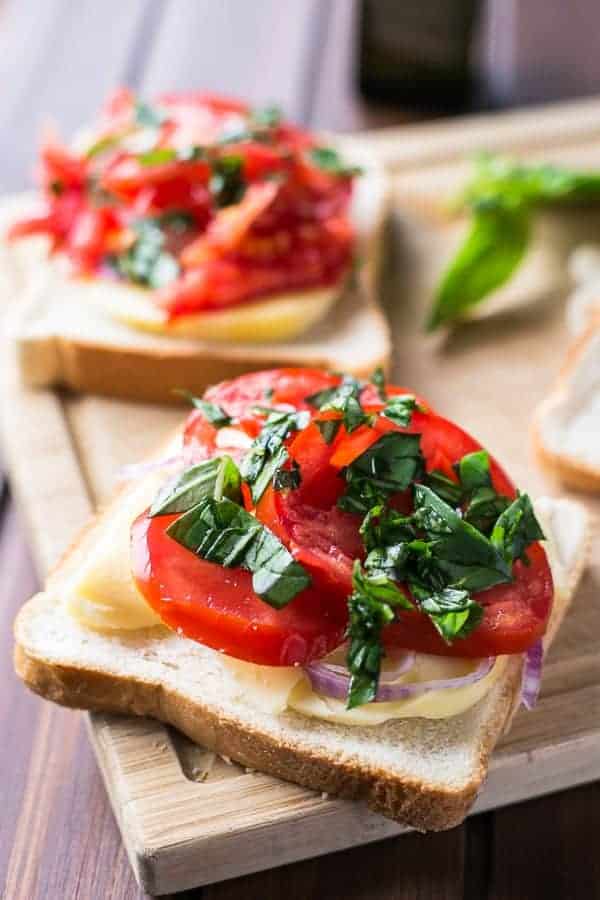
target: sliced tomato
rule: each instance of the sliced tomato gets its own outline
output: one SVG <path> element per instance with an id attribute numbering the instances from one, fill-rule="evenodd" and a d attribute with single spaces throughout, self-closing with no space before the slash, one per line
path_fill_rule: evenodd
<path id="1" fill-rule="evenodd" d="M 201 560 L 169 538 L 164 531 L 173 517 L 138 518 L 133 531 L 134 573 L 142 593 L 167 624 L 193 638 L 236 657 L 270 665 L 304 664 L 325 654 L 343 640 L 353 561 L 365 555 L 359 531 L 361 517 L 341 511 L 336 504 L 346 485 L 341 468 L 378 437 L 391 429 L 419 433 L 428 470 L 436 468 L 455 478 L 452 465 L 465 454 L 482 448 L 479 443 L 462 429 L 433 412 L 416 411 L 407 430 L 380 416 L 374 428 L 363 427 L 348 435 L 342 425 L 333 443 L 327 444 L 314 422 L 287 441 L 290 457 L 300 466 L 301 482 L 298 489 L 278 491 L 268 487 L 255 510 L 256 517 L 272 530 L 310 574 L 313 584 L 282 611 L 274 610 L 252 593 L 250 574 L 239 569 L 229 570 Z M 417 612 L 402 611 L 398 621 L 384 630 L 384 644 L 440 655 L 476 657 L 524 652 L 544 633 L 552 605 L 553 584 L 546 554 L 538 543 L 527 548 L 528 565 L 518 561 L 513 568 L 514 581 L 479 593 L 476 598 L 484 608 L 483 621 L 468 638 L 446 645 L 428 618 Z M 206 393 L 206 399 L 223 407 L 234 420 L 233 426 L 254 437 L 260 424 L 256 405 L 289 404 L 295 408 L 312 409 L 306 402 L 307 396 L 339 383 L 340 378 L 312 369 L 281 369 L 251 374 L 217 385 Z M 184 443 L 205 458 L 216 452 L 218 432 L 197 409 L 186 422 Z M 492 480 L 497 491 L 509 497 L 515 497 L 514 485 L 496 461 L 491 459 Z M 382 406 L 370 386 L 362 394 L 372 410 Z M 392 504 L 409 512 L 409 493 L 392 498 Z M 336 413 L 317 413 L 313 408 L 314 418 L 334 417 Z M 254 508 L 248 490 L 244 491 L 247 509 Z M 404 388 L 388 388 L 388 393 L 408 393 Z"/>
<path id="2" fill-rule="evenodd" d="M 191 183 L 206 185 L 210 177 L 210 168 L 207 162 L 202 160 L 182 162 L 176 161 L 153 165 L 144 165 L 135 158 L 130 156 L 124 156 L 116 159 L 103 174 L 101 180 L 102 187 L 108 192 L 116 195 L 126 200 L 134 193 L 147 186 L 155 186 L 176 181 L 184 183 L 189 194 Z"/>
<path id="3" fill-rule="evenodd" d="M 474 596 L 484 609 L 483 620 L 470 635 L 449 645 L 442 641 L 438 633 L 428 618 L 417 613 L 402 612 L 399 621 L 388 626 L 384 633 L 384 644 L 391 647 L 402 647 L 433 654 L 460 657 L 482 657 L 494 655 L 523 653 L 537 640 L 544 635 L 552 603 L 553 582 L 546 555 L 539 543 L 529 546 L 527 553 L 529 566 L 519 561 L 513 567 L 514 580 L 511 584 L 495 586 Z"/>
<path id="4" fill-rule="evenodd" d="M 162 516 L 151 519 L 144 513 L 135 522 L 132 529 L 132 567 L 137 586 L 149 604 L 169 627 L 193 639 L 233 657 L 264 665 L 279 666 L 304 665 L 327 654 L 342 642 L 347 616 L 345 599 L 330 598 L 324 604 L 322 592 L 313 586 L 300 593 L 282 610 L 275 610 L 253 592 L 251 574 L 241 569 L 224 569 L 218 565 L 201 560 L 166 534 L 166 528 L 177 516 Z"/>
<path id="5" fill-rule="evenodd" d="M 269 487 L 257 507 L 256 514 L 310 571 L 314 581 L 335 591 L 341 585 L 350 593 L 352 560 L 362 556 L 362 546 L 359 540 L 360 517 L 341 513 L 335 505 L 344 488 L 340 471 L 388 430 L 401 430 L 421 434 L 421 445 L 427 469 L 440 468 L 455 477 L 451 466 L 466 454 L 481 449 L 479 442 L 453 423 L 432 412 L 414 412 L 409 429 L 401 429 L 387 419 L 379 418 L 375 428 L 363 427 L 348 435 L 342 429 L 333 444 L 327 445 L 313 424 L 290 443 L 289 453 L 300 466 L 302 481 L 298 490 L 277 492 Z M 475 597 L 484 607 L 484 622 L 466 639 L 447 646 L 426 616 L 416 613 L 401 613 L 400 620 L 385 631 L 385 643 L 436 654 L 473 657 L 522 652 L 544 633 L 551 608 L 553 591 L 551 572 L 545 553 L 538 543 L 528 549 L 529 566 L 517 561 L 514 567 L 514 582 L 482 592 Z M 516 496 L 514 485 L 497 462 L 490 458 L 492 483 L 499 493 L 511 498 Z M 400 495 L 393 503 L 402 507 L 406 498 Z"/>
<path id="6" fill-rule="evenodd" d="M 240 417 L 250 412 L 256 405 L 269 406 L 287 404 L 298 409 L 309 409 L 306 398 L 322 390 L 339 384 L 340 378 L 320 370 L 307 368 L 282 368 L 251 373 L 232 380 L 222 382 L 206 391 L 206 399 L 223 407 L 230 416 Z"/>

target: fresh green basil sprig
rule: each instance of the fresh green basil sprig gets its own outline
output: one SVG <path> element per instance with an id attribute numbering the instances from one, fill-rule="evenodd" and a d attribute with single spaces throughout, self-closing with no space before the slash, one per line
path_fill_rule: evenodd
<path id="1" fill-rule="evenodd" d="M 426 324 L 427 330 L 431 331 L 460 319 L 473 307 L 510 279 L 525 257 L 530 244 L 532 223 L 537 209 L 545 205 L 562 205 L 581 202 L 598 202 L 600 198 L 600 173 L 576 171 L 553 165 L 529 165 L 484 153 L 477 159 L 474 173 L 459 202 L 471 213 L 471 224 L 466 238 L 440 280 Z"/>

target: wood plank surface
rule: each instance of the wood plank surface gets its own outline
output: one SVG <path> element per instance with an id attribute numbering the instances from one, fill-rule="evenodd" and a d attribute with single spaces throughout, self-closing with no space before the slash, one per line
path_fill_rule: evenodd
<path id="1" fill-rule="evenodd" d="M 3 87 L 0 103 L 0 187 L 13 190 L 24 184 L 34 155 L 33 142 L 41 118 L 50 112 L 67 128 L 77 125 L 101 100 L 108 87 L 122 79 L 156 88 L 194 84 L 212 86 L 215 71 L 231 72 L 226 89 L 267 101 L 277 93 L 296 114 L 323 127 L 347 128 L 403 120 L 402 114 L 365 110 L 351 88 L 352 1 L 332 0 L 327 16 L 319 12 L 319 28 L 305 20 L 316 4 L 281 3 L 277 32 L 270 29 L 271 2 L 253 7 L 234 40 L 226 41 L 227 15 L 235 5 L 196 0 L 139 0 L 71 3 L 66 0 L 5 0 L 0 7 L 0 71 Z M 4 503 L 0 535 L 0 571 L 8 574 L 1 611 L 0 774 L 3 808 L 0 818 L 0 885 L 3 898 L 85 900 L 91 897 L 130 900 L 144 896 L 135 883 L 79 716 L 49 706 L 24 693 L 12 674 L 10 624 L 17 606 L 35 589 L 32 565 L 13 506 Z M 449 834 L 406 836 L 186 893 L 187 898 L 218 900 L 241 898 L 363 898 L 499 900 L 535 897 L 600 898 L 600 878 L 594 841 L 598 831 L 599 789 L 595 785 L 477 817 Z M 540 117 L 540 131 L 599 133 L 598 108 L 590 103 L 588 117 Z M 253 41 L 267 41 L 270 50 L 274 33 L 278 58 L 295 73 L 278 86 L 279 76 L 257 57 Z M 401 165 L 412 165 L 428 139 L 408 136 Z M 466 339 L 467 349 L 492 338 L 493 327 L 476 325 Z M 459 131 L 444 125 L 431 127 L 447 130 L 447 151 L 460 154 Z M 392 153 L 392 134 L 377 139 L 383 152 Z M 44 567 L 58 549 L 51 546 L 51 522 L 48 549 L 40 561 Z M 96 490 L 104 495 L 112 476 L 106 474 Z M 468 124 L 479 141 L 484 141 L 480 124 Z M 523 129 L 518 115 L 509 129 Z M 85 410 L 71 420 L 85 421 Z M 448 349 L 457 354 L 463 344 Z"/>

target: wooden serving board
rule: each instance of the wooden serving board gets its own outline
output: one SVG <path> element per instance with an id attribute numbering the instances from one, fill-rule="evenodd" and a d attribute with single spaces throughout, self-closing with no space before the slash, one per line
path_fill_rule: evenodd
<path id="1" fill-rule="evenodd" d="M 600 232 L 600 217 L 581 216 L 560 226 L 550 216 L 542 224 L 530 262 L 505 299 L 521 306 L 469 323 L 448 338 L 424 337 L 421 324 L 433 280 L 460 235 L 460 226 L 445 220 L 438 202 L 459 188 L 468 169 L 464 154 L 487 147 L 541 159 L 596 166 L 600 155 L 600 101 L 587 102 L 542 110 L 373 133 L 355 138 L 389 165 L 395 201 L 383 295 L 391 321 L 395 345 L 394 378 L 426 395 L 434 406 L 469 429 L 503 461 L 518 483 L 534 494 L 566 492 L 541 476 L 528 451 L 528 427 L 533 409 L 550 386 L 566 349 L 564 314 L 564 258 L 572 241 Z M 89 730 L 136 877 L 147 890 L 160 895 L 398 834 L 403 829 L 358 805 L 316 794 L 221 760 L 155 721 L 94 714 L 88 717 Z M 109 495 L 122 465 L 139 460 L 183 419 L 180 410 L 26 390 L 20 385 L 9 350 L 4 357 L 2 420 L 5 458 L 29 528 L 40 573 L 52 566 L 93 509 Z M 476 812 L 600 778 L 600 658 L 597 651 L 600 622 L 598 539 L 573 609 L 546 663 L 541 700 L 533 713 L 518 713 L 511 731 L 494 754 L 488 782 L 475 808 Z M 594 517 L 599 513 L 599 502 L 583 497 Z"/>

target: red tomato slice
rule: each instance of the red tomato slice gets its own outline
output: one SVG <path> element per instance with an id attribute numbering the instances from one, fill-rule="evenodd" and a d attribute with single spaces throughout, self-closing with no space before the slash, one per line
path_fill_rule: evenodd
<path id="1" fill-rule="evenodd" d="M 321 591 L 312 586 L 300 593 L 282 610 L 275 610 L 252 591 L 252 575 L 241 569 L 224 569 L 218 565 L 201 560 L 168 536 L 165 530 L 177 516 L 162 516 L 151 519 L 144 513 L 135 522 L 132 529 L 132 567 L 137 586 L 149 604 L 167 625 L 193 639 L 233 657 L 264 665 L 279 666 L 304 665 L 327 654 L 343 641 L 347 615 L 345 600 L 329 598 L 325 605 Z"/>
<path id="2" fill-rule="evenodd" d="M 298 409 L 309 409 L 306 398 L 322 390 L 339 384 L 341 378 L 319 370 L 307 368 L 281 368 L 251 373 L 229 381 L 225 381 L 208 389 L 205 395 L 206 399 L 223 407 L 230 416 L 240 417 L 251 411 L 256 405 L 269 406 L 288 404 Z"/>
<path id="3" fill-rule="evenodd" d="M 357 542 L 360 517 L 340 513 L 335 505 L 345 486 L 338 472 L 388 430 L 403 430 L 421 434 L 421 445 L 428 470 L 439 468 L 454 475 L 451 465 L 466 454 L 482 448 L 478 442 L 455 424 L 431 412 L 414 412 L 409 429 L 402 429 L 381 417 L 373 430 L 363 426 L 347 436 L 342 428 L 333 445 L 327 446 L 316 427 L 312 425 L 292 440 L 289 453 L 300 466 L 302 481 L 298 490 L 289 492 L 275 492 L 271 487 L 266 491 L 256 510 L 257 517 L 272 530 L 311 573 L 316 584 L 331 585 L 332 592 L 342 584 L 347 595 L 350 591 L 352 559 L 362 555 L 362 545 Z M 386 629 L 385 643 L 441 655 L 468 656 L 474 657 L 519 652 L 527 648 L 544 633 L 551 608 L 553 590 L 551 573 L 545 553 L 538 543 L 528 549 L 529 567 L 519 562 L 514 567 L 515 582 L 479 593 L 476 598 L 485 608 L 483 623 L 467 638 L 448 646 L 441 638 L 427 617 L 417 613 L 401 613 L 400 622 Z M 490 457 L 491 480 L 498 492 L 513 499 L 516 495 L 514 485 L 496 461 Z"/>
<path id="4" fill-rule="evenodd" d="M 474 596 L 484 608 L 484 617 L 477 629 L 464 639 L 455 641 L 452 645 L 445 644 L 429 620 L 418 613 L 402 613 L 399 622 L 390 624 L 384 633 L 384 644 L 391 647 L 404 647 L 427 653 L 459 657 L 480 657 L 524 652 L 537 640 L 544 635 L 551 607 L 553 592 L 553 583 L 545 552 L 538 542 L 528 548 L 527 555 L 530 565 L 525 565 L 518 560 L 513 569 L 514 583 L 506 585 L 499 585 Z"/>
<path id="5" fill-rule="evenodd" d="M 365 555 L 359 531 L 361 517 L 341 511 L 335 504 L 346 486 L 340 468 L 363 451 L 367 436 L 371 443 L 388 430 L 407 431 L 421 434 L 421 445 L 428 469 L 439 468 L 453 476 L 452 465 L 467 453 L 481 449 L 481 445 L 458 426 L 434 413 L 416 411 L 407 430 L 380 416 L 374 429 L 363 427 L 348 436 L 342 426 L 332 444 L 328 445 L 314 423 L 288 440 L 289 456 L 299 464 L 302 478 L 299 488 L 289 491 L 266 490 L 256 508 L 256 517 L 272 530 L 311 575 L 313 584 L 282 611 L 275 611 L 252 593 L 250 576 L 241 570 L 228 570 L 200 560 L 165 535 L 165 527 L 173 517 L 139 518 L 134 528 L 134 571 L 142 593 L 167 624 L 208 645 L 244 659 L 274 665 L 302 663 L 325 654 L 343 640 L 353 560 Z M 553 591 L 552 578 L 545 552 L 539 544 L 532 544 L 527 551 L 529 566 L 517 561 L 513 569 L 514 581 L 475 595 L 484 608 L 483 622 L 470 636 L 449 646 L 442 640 L 428 618 L 417 612 L 401 612 L 399 620 L 384 631 L 384 644 L 441 655 L 476 657 L 524 652 L 544 633 L 551 608 Z M 305 397 L 339 382 L 339 378 L 311 369 L 281 369 L 251 374 L 216 386 L 206 393 L 206 399 L 221 406 L 247 434 L 254 434 L 258 420 L 253 412 L 255 405 L 288 403 L 297 408 L 309 408 Z M 185 432 L 186 447 L 195 444 L 208 456 L 215 451 L 217 432 L 198 410 L 189 417 Z M 515 488 L 497 461 L 490 459 L 492 480 L 497 492 L 514 498 Z M 391 499 L 394 504 L 404 509 L 406 494 Z"/>

